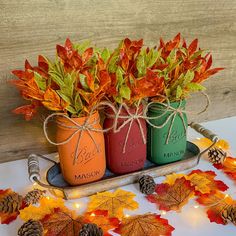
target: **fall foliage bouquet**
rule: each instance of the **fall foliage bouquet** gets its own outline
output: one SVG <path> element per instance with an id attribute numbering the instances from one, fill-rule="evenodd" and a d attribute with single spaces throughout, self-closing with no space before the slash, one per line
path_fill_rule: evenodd
<path id="1" fill-rule="evenodd" d="M 162 38 L 160 40 L 160 44 L 157 50 L 159 56 L 151 69 L 156 72 L 159 77 L 163 79 L 164 87 L 162 94 L 152 98 L 151 106 L 149 108 L 149 118 L 147 121 L 149 125 L 148 140 L 150 141 L 149 150 L 149 156 L 150 160 L 158 164 L 164 164 L 170 162 L 176 161 L 182 158 L 185 152 L 187 143 L 186 138 L 187 124 L 187 112 L 184 107 L 186 103 L 185 99 L 189 97 L 191 93 L 204 90 L 205 88 L 201 83 L 224 68 L 217 68 L 211 69 L 212 63 L 212 56 L 204 50 L 198 49 L 198 40 L 194 39 L 188 46 L 185 40 L 181 40 L 180 34 L 177 34 L 174 39 L 165 43 Z"/>
<path id="2" fill-rule="evenodd" d="M 120 42 L 118 46 L 108 57 L 106 64 L 107 71 L 109 74 L 111 82 L 107 90 L 106 97 L 117 109 L 117 114 L 112 114 L 108 110 L 107 117 L 104 122 L 104 128 L 110 127 L 114 125 L 114 129 L 105 134 L 106 148 L 106 155 L 108 167 L 115 173 L 122 174 L 138 170 L 143 168 L 146 158 L 146 122 L 143 110 L 143 102 L 147 101 L 147 98 L 155 96 L 163 92 L 164 84 L 164 80 L 157 75 L 157 71 L 153 71 L 152 67 L 156 62 L 159 55 L 156 49 L 144 48 L 143 40 L 133 41 L 127 38 Z M 145 55 L 146 68 L 143 68 L 143 55 Z"/>
<path id="3" fill-rule="evenodd" d="M 11 80 L 11 83 L 15 85 L 19 90 L 23 98 L 30 101 L 31 105 L 26 105 L 16 108 L 13 112 L 17 114 L 23 114 L 26 120 L 31 119 L 36 114 L 38 106 L 43 106 L 54 112 L 62 112 L 66 114 L 70 117 L 80 117 L 88 115 L 94 105 L 96 105 L 103 97 L 107 87 L 110 82 L 108 74 L 100 66 L 102 60 L 93 48 L 88 46 L 87 42 L 80 44 L 72 44 L 70 40 L 67 39 L 64 46 L 57 45 L 57 50 L 56 59 L 52 61 L 45 57 L 40 55 L 38 58 L 38 66 L 32 67 L 26 59 L 25 64 L 25 70 L 15 70 L 11 72 L 19 78 L 16 80 Z"/>
<path id="4" fill-rule="evenodd" d="M 38 66 L 34 67 L 30 65 L 28 61 L 25 62 L 25 71 L 15 70 L 13 72 L 19 79 L 11 81 L 20 91 L 23 98 L 30 101 L 31 104 L 22 106 L 14 110 L 14 113 L 23 114 L 28 121 L 36 114 L 38 107 L 43 106 L 53 113 L 46 118 L 44 125 L 44 132 L 47 139 L 50 143 L 58 146 L 61 167 L 63 175 L 66 181 L 73 185 L 94 181 L 102 177 L 105 171 L 104 136 L 99 122 L 100 118 L 97 110 L 94 108 L 102 99 L 110 82 L 108 73 L 103 68 L 103 60 L 94 48 L 88 46 L 88 43 L 74 44 L 68 38 L 63 46 L 57 45 L 57 51 L 55 60 L 51 60 L 43 56 L 39 56 L 38 61 Z M 55 118 L 57 127 L 56 142 L 51 140 L 47 133 L 47 124 L 50 118 Z"/>

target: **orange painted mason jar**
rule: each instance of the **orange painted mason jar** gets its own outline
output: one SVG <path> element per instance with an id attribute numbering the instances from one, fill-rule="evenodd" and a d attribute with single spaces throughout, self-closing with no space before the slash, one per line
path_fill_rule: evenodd
<path id="1" fill-rule="evenodd" d="M 78 130 L 73 122 L 63 117 L 57 117 L 57 129 L 56 138 L 58 143 L 63 142 L 73 135 L 73 137 L 66 143 L 58 146 L 59 157 L 61 169 L 64 179 L 71 185 L 78 185 L 91 182 L 98 180 L 102 178 L 105 172 L 106 167 L 105 152 L 104 136 L 102 132 L 91 131 L 85 130 L 74 133 Z M 99 113 L 97 111 L 89 117 L 70 118 L 74 121 L 81 126 L 85 123 L 86 119 L 88 119 L 88 123 L 92 128 L 97 129 L 101 129 Z M 76 148 L 79 144 L 76 157 Z"/>

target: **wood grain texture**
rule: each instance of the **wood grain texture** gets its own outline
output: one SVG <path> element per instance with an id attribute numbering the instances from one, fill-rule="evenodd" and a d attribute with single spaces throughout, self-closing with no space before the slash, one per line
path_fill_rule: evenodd
<path id="1" fill-rule="evenodd" d="M 66 37 L 70 37 L 74 41 L 89 39 L 97 45 L 114 47 L 119 40 L 127 36 L 134 39 L 143 38 L 148 45 L 155 45 L 161 35 L 165 40 L 173 37 L 177 32 L 181 32 L 188 41 L 197 37 L 202 47 L 212 51 L 215 66 L 225 67 L 227 69 L 205 83 L 212 102 L 211 106 L 206 113 L 198 117 L 192 115 L 190 119 L 196 121 L 211 120 L 236 115 L 236 23 L 235 19 L 236 13 L 236 1 L 226 0 L 167 0 L 163 1 L 149 0 L 96 0 L 34 0 L 30 1 L 22 0 L 0 0 L 0 7 L 0 110 L 0 162 L 23 158 L 32 152 L 48 153 L 56 149 L 47 144 L 42 132 L 42 123 L 39 119 L 32 122 L 26 122 L 20 117 L 12 115 L 10 111 L 23 102 L 15 89 L 9 86 L 7 80 L 11 79 L 10 73 L 12 69 L 22 68 L 26 57 L 32 64 L 36 62 L 38 54 L 44 54 L 48 56 L 54 56 L 56 43 L 63 43 Z M 196 95 L 190 100 L 188 108 L 193 111 L 203 106 L 203 99 Z"/>

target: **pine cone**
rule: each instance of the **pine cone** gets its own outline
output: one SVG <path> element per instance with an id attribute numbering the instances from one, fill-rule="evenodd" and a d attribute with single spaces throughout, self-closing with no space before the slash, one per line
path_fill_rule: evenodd
<path id="1" fill-rule="evenodd" d="M 87 224 L 84 224 L 82 227 L 82 228 L 79 233 L 79 236 L 103 236 L 103 232 L 102 229 L 95 224 L 91 223 Z"/>
<path id="2" fill-rule="evenodd" d="M 151 194 L 155 191 L 155 187 L 156 185 L 154 180 L 151 176 L 147 175 L 143 175 L 139 180 L 139 183 L 140 191 L 145 194 Z"/>
<path id="3" fill-rule="evenodd" d="M 43 234 L 43 228 L 42 224 L 39 221 L 29 220 L 23 224 L 18 231 L 18 235 L 21 236 L 42 236 Z"/>
<path id="4" fill-rule="evenodd" d="M 0 205 L 0 212 L 7 213 L 12 213 L 17 211 L 21 208 L 23 200 L 23 198 L 22 196 L 14 192 L 6 196 L 2 199 L 1 198 Z"/>
<path id="5" fill-rule="evenodd" d="M 211 148 L 208 152 L 208 157 L 209 161 L 213 163 L 214 164 L 218 164 L 223 163 L 224 160 L 226 156 L 226 151 L 225 153 L 222 149 L 218 148 Z"/>
<path id="6" fill-rule="evenodd" d="M 38 189 L 35 189 L 27 193 L 25 197 L 24 198 L 24 202 L 28 205 L 39 203 L 37 202 L 39 201 L 46 191 Z"/>
<path id="7" fill-rule="evenodd" d="M 225 221 L 229 221 L 236 225 L 236 205 L 232 205 L 222 211 L 222 217 Z"/>

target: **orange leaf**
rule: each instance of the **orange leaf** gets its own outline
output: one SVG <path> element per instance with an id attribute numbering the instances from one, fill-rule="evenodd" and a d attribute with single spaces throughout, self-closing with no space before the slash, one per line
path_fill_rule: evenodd
<path id="1" fill-rule="evenodd" d="M 187 180 L 183 177 L 177 179 L 173 185 L 165 184 L 158 184 L 156 187 L 156 191 L 155 189 L 156 194 L 152 194 L 147 196 L 148 201 L 153 202 L 151 203 L 156 203 L 160 210 L 164 210 L 169 211 L 171 210 L 180 211 L 183 206 L 188 202 L 188 199 L 194 196 L 194 188 L 195 187 L 191 186 L 191 182 Z"/>
<path id="2" fill-rule="evenodd" d="M 214 222 L 218 224 L 227 224 L 227 220 L 226 222 L 222 217 L 222 212 L 235 203 L 231 197 L 220 192 L 216 192 L 216 193 L 212 195 L 210 194 L 205 194 L 200 196 L 196 201 L 201 204 L 207 207 L 207 215 L 211 222 Z"/>
<path id="3" fill-rule="evenodd" d="M 228 188 L 228 186 L 223 182 L 219 180 L 215 180 L 216 174 L 214 171 L 209 171 L 193 170 L 188 176 L 188 178 L 195 187 L 196 192 L 197 194 L 202 193 L 207 193 L 212 194 L 218 190 L 222 191 L 226 191 Z"/>
<path id="4" fill-rule="evenodd" d="M 116 228 L 119 226 L 120 222 L 117 218 L 109 218 L 108 213 L 108 211 L 100 210 L 96 210 L 98 211 L 91 212 L 87 212 L 84 216 L 84 221 L 87 223 L 93 223 L 97 225 L 103 230 L 104 236 L 109 236 L 112 235 L 107 232 L 110 230 Z"/>
<path id="5" fill-rule="evenodd" d="M 46 231 L 45 236 L 78 236 L 83 224 L 84 223 L 82 217 L 74 217 L 72 212 L 68 211 L 64 211 L 59 208 L 55 208 L 53 212 L 50 214 L 45 216 L 41 221 L 43 225 L 44 230 Z"/>
<path id="6" fill-rule="evenodd" d="M 119 233 L 123 236 L 171 236 L 171 234 L 174 229 L 170 224 L 169 226 L 168 220 L 161 218 L 160 215 L 153 214 L 148 214 L 140 215 L 129 217 L 124 219 L 120 225 L 114 232 Z"/>
<path id="7" fill-rule="evenodd" d="M 61 100 L 59 96 L 55 91 L 50 88 L 48 88 L 45 93 L 44 96 L 44 101 L 42 101 L 42 104 L 50 110 L 59 111 L 63 110 L 63 107 L 61 105 Z"/>

